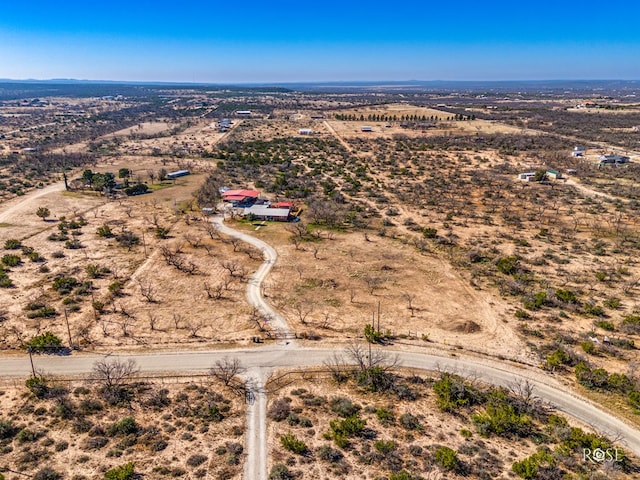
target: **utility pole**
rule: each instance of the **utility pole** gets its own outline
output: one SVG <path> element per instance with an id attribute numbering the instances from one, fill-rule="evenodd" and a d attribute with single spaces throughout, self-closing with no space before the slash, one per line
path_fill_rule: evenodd
<path id="1" fill-rule="evenodd" d="M 64 308 L 65 319 L 68 333 L 69 341 L 69 348 L 72 349 L 73 349 L 73 345 L 72 340 L 69 323 L 68 318 L 68 313 L 69 309 L 68 308 Z"/>
<path id="2" fill-rule="evenodd" d="M 29 354 L 30 362 L 32 370 L 32 373 L 33 377 L 36 377 L 36 374 L 33 361 L 32 354 L 32 347 L 30 346 L 26 348 Z"/>

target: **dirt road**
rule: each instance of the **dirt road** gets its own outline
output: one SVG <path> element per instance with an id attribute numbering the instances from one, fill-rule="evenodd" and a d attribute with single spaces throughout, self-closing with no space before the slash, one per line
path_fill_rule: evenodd
<path id="1" fill-rule="evenodd" d="M 280 338 L 286 338 L 291 337 L 292 333 L 284 317 L 277 312 L 263 299 L 261 286 L 264 280 L 275 263 L 277 259 L 277 253 L 275 249 L 265 242 L 248 234 L 232 229 L 224 224 L 224 219 L 222 215 L 213 217 L 212 222 L 217 225 L 222 233 L 239 239 L 244 242 L 248 243 L 262 251 L 264 256 L 264 262 L 252 276 L 248 282 L 246 295 L 249 303 L 260 311 L 268 322 L 272 330 Z M 292 340 L 284 344 L 291 344 Z"/>
<path id="2" fill-rule="evenodd" d="M 57 192 L 64 191 L 65 187 L 63 182 L 59 182 L 48 186 L 41 189 L 37 189 L 26 194 L 26 195 L 9 200 L 0 206 L 0 223 L 11 223 L 10 220 L 19 220 L 19 218 L 11 218 L 17 216 L 16 214 L 23 212 L 32 207 L 34 216 L 37 208 L 34 202 L 41 197 Z"/>
<path id="3" fill-rule="evenodd" d="M 402 366 L 430 371 L 445 370 L 454 372 L 496 385 L 509 386 L 516 380 L 527 380 L 534 386 L 536 395 L 560 411 L 592 426 L 597 430 L 610 436 L 621 438 L 621 443 L 640 456 L 640 432 L 622 420 L 604 411 L 599 407 L 571 392 L 566 384 L 533 368 L 518 366 L 486 358 L 475 357 L 458 354 L 454 357 L 448 352 L 413 352 L 391 351 L 397 354 Z M 238 358 L 249 371 L 249 375 L 261 381 L 274 369 L 318 366 L 331 359 L 336 352 L 334 348 L 313 348 L 291 345 L 284 349 L 276 344 L 257 349 L 242 349 L 201 351 L 197 352 L 187 351 L 168 353 L 150 353 L 130 355 L 125 354 L 111 357 L 135 360 L 142 373 L 165 372 L 205 372 L 218 360 L 225 358 Z M 74 355 L 67 357 L 48 356 L 34 357 L 35 368 L 54 374 L 65 375 L 88 375 L 95 361 L 104 358 L 102 354 Z M 266 433 L 249 425 L 247 431 L 255 450 L 248 450 L 247 462 L 252 463 L 251 470 L 260 474 L 246 477 L 252 479 L 267 478 L 261 474 L 266 468 L 266 447 L 257 447 L 255 442 L 266 440 Z M 27 377 L 31 370 L 28 355 L 0 359 L 0 377 Z M 254 422 L 260 419 L 261 425 L 265 425 L 265 398 L 261 397 L 257 402 L 258 406 L 254 413 Z"/>

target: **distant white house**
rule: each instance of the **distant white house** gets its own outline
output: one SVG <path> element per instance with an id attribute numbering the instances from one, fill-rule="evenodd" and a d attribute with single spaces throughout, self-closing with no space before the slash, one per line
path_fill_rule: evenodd
<path id="1" fill-rule="evenodd" d="M 311 135 L 315 132 L 311 129 L 307 128 L 301 128 L 303 129 L 299 129 L 298 133 L 301 135 Z"/>
<path id="2" fill-rule="evenodd" d="M 585 149 L 583 146 L 575 146 L 572 152 L 572 156 L 575 157 L 581 157 L 584 155 Z"/>
<path id="3" fill-rule="evenodd" d="M 362 132 L 372 132 L 373 130 L 374 129 L 370 126 L 362 126 L 361 129 Z"/>
<path id="4" fill-rule="evenodd" d="M 610 154 L 608 155 L 601 155 L 598 159 L 600 164 L 620 164 L 629 163 L 630 157 L 617 154 Z"/>
<path id="5" fill-rule="evenodd" d="M 533 180 L 536 174 L 535 172 L 526 172 L 518 174 L 518 179 L 521 180 L 526 181 L 528 182 Z"/>
<path id="6" fill-rule="evenodd" d="M 242 115 L 247 116 L 251 115 L 252 112 L 249 110 L 239 110 L 235 112 L 238 115 Z"/>

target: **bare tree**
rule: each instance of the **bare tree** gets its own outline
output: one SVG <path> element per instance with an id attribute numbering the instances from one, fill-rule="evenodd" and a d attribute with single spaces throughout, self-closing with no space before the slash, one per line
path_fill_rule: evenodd
<path id="1" fill-rule="evenodd" d="M 315 310 L 315 305 L 313 302 L 305 301 L 297 301 L 292 305 L 293 311 L 297 314 L 300 321 L 303 325 L 306 325 L 306 320 L 309 315 Z"/>
<path id="2" fill-rule="evenodd" d="M 391 355 L 378 348 L 372 349 L 369 344 L 357 341 L 354 341 L 348 345 L 345 351 L 348 358 L 351 362 L 357 366 L 359 370 L 364 370 L 375 367 L 380 368 L 384 371 L 392 370 L 398 367 L 400 363 L 398 355 Z"/>
<path id="3" fill-rule="evenodd" d="M 140 291 L 141 295 L 146 299 L 148 303 L 155 303 L 156 301 L 155 295 L 156 291 L 156 287 L 151 280 L 142 278 L 138 278 L 137 281 Z"/>
<path id="4" fill-rule="evenodd" d="M 204 283 L 204 289 L 207 294 L 208 298 L 218 300 L 222 298 L 225 289 L 223 283 L 217 283 L 212 286 L 205 282 Z"/>
<path id="5" fill-rule="evenodd" d="M 229 386 L 232 382 L 237 381 L 237 377 L 244 374 L 246 372 L 246 368 L 242 366 L 242 363 L 236 358 L 231 359 L 226 357 L 221 360 L 218 360 L 213 367 L 209 370 L 209 374 L 221 381 L 225 386 Z"/>
<path id="6" fill-rule="evenodd" d="M 176 312 L 175 311 L 172 315 L 175 328 L 177 330 L 181 328 L 181 326 L 180 326 L 183 319 L 182 315 Z"/>
<path id="7" fill-rule="evenodd" d="M 159 320 L 158 316 L 154 313 L 154 312 L 151 311 L 147 312 L 149 325 L 149 326 L 152 331 L 155 331 Z"/>
<path id="8" fill-rule="evenodd" d="M 130 335 L 129 328 L 130 327 L 135 324 L 135 318 L 132 312 L 130 311 L 128 306 L 123 302 L 119 303 L 120 310 L 119 312 L 122 317 L 122 321 L 121 321 L 120 325 L 122 329 L 122 333 L 124 337 L 128 337 Z"/>
<path id="9" fill-rule="evenodd" d="M 188 233 L 183 235 L 183 237 L 189 244 L 192 248 L 198 248 L 201 246 L 202 242 L 202 237 L 198 235 L 193 235 Z"/>
<path id="10" fill-rule="evenodd" d="M 239 251 L 242 244 L 242 241 L 237 238 L 233 237 L 228 241 L 230 242 L 233 247 L 233 251 L 236 252 L 238 252 Z"/>
<path id="11" fill-rule="evenodd" d="M 292 234 L 293 237 L 296 237 L 302 240 L 308 234 L 309 230 L 308 226 L 303 222 L 297 222 L 288 224 L 285 228 L 288 232 Z"/>
<path id="12" fill-rule="evenodd" d="M 203 321 L 199 320 L 191 322 L 188 322 L 185 327 L 189 332 L 189 337 L 193 338 L 197 338 L 198 336 L 198 332 L 203 329 L 206 325 Z"/>
<path id="13" fill-rule="evenodd" d="M 130 359 L 109 358 L 107 357 L 94 363 L 92 374 L 94 381 L 100 385 L 100 391 L 104 398 L 111 403 L 118 403 L 125 400 L 129 397 L 127 389 L 127 385 L 135 376 L 139 370 L 134 360 Z"/>
<path id="14" fill-rule="evenodd" d="M 220 238 L 219 226 L 218 225 L 208 221 L 207 221 L 203 223 L 203 225 L 204 229 L 211 239 L 211 240 L 215 240 Z"/>
<path id="15" fill-rule="evenodd" d="M 410 310 L 412 318 L 414 315 L 414 313 L 415 307 L 413 306 L 413 302 L 415 298 L 415 296 L 416 295 L 406 292 L 402 294 L 402 298 L 407 301 L 407 308 Z"/>
<path id="16" fill-rule="evenodd" d="M 221 267 L 227 270 L 230 276 L 244 278 L 246 275 L 246 271 L 237 261 L 228 260 L 221 263 Z"/>
<path id="17" fill-rule="evenodd" d="M 374 295 L 376 290 L 382 285 L 383 281 L 383 279 L 377 276 L 370 275 L 366 275 L 364 278 L 364 282 L 365 282 L 371 295 Z"/>

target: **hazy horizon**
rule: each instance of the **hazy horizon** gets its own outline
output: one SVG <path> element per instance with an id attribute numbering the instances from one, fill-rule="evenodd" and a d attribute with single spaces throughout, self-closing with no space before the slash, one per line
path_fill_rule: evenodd
<path id="1" fill-rule="evenodd" d="M 0 77 L 8 79 L 86 79 L 92 81 L 155 82 L 216 84 L 356 82 L 437 81 L 475 81 L 640 80 L 640 33 L 633 22 L 640 16 L 640 5 L 614 0 L 594 15 L 587 3 L 578 8 L 547 0 L 528 5 L 497 1 L 480 5 L 464 0 L 457 3 L 455 11 L 445 5 L 430 5 L 410 0 L 399 8 L 362 3 L 346 5 L 330 0 L 318 5 L 286 0 L 273 5 L 246 0 L 242 5 L 196 1 L 178 7 L 166 1 L 128 3 L 121 0 L 95 4 L 71 0 L 63 5 L 37 0 L 28 4 L 13 2 L 4 6 L 0 24 Z"/>

